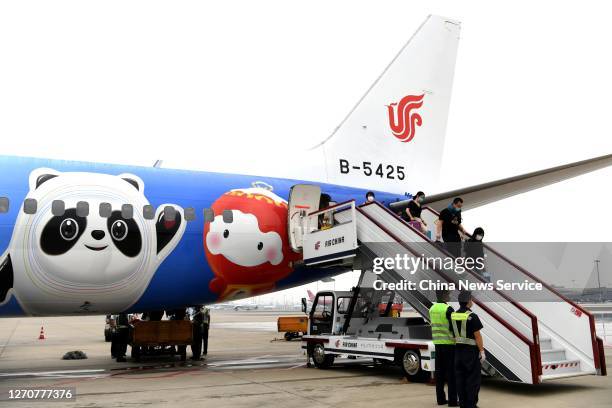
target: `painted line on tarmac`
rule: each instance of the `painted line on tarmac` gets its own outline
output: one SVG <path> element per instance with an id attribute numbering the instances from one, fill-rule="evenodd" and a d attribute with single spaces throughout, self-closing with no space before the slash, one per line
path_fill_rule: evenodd
<path id="1" fill-rule="evenodd" d="M 107 370 L 101 369 L 91 369 L 87 370 L 69 370 L 47 371 L 36 372 L 32 371 L 25 372 L 5 373 L 0 373 L 0 378 L 11 378 L 34 377 L 66 378 L 72 378 L 95 377 L 95 376 L 102 377 L 101 373 L 103 373 Z"/>
<path id="2" fill-rule="evenodd" d="M 286 358 L 263 358 L 259 357 L 255 358 L 247 359 L 225 360 L 213 362 L 201 365 L 186 367 L 178 367 L 174 365 L 163 365 L 147 367 L 127 367 L 119 369 L 92 369 L 70 370 L 36 371 L 31 371 L 0 373 L 0 378 L 4 379 L 19 378 L 73 378 L 105 378 L 111 376 L 120 376 L 139 373 L 140 374 L 151 373 L 155 371 L 166 371 L 166 369 L 175 368 L 172 373 L 187 373 L 194 369 L 231 370 L 262 368 L 285 368 L 289 366 L 294 366 L 300 359 L 293 356 L 282 356 Z M 300 363 L 297 367 L 305 365 Z"/>

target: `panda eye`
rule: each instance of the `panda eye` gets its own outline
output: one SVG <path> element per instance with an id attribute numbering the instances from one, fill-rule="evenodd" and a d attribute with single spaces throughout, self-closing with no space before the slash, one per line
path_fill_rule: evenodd
<path id="1" fill-rule="evenodd" d="M 257 246 L 257 249 L 261 251 L 263 248 L 263 243 L 261 242 L 259 242 Z"/>
<path id="2" fill-rule="evenodd" d="M 72 241 L 77 236 L 79 231 L 79 227 L 76 221 L 72 218 L 67 218 L 61 222 L 60 227 L 60 234 L 64 240 L 68 241 Z"/>
<path id="3" fill-rule="evenodd" d="M 229 230 L 225 229 L 223 233 L 224 238 L 228 238 L 229 234 Z"/>
<path id="4" fill-rule="evenodd" d="M 111 234 L 114 240 L 118 241 L 122 241 L 127 235 L 128 231 L 128 227 L 125 221 L 121 220 L 117 220 L 112 224 L 111 229 Z"/>

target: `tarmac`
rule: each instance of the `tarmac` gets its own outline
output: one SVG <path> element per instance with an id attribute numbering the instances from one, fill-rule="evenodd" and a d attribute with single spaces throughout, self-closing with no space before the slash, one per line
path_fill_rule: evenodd
<path id="1" fill-rule="evenodd" d="M 182 363 L 178 357 L 147 358 L 140 362 L 116 363 L 110 356 L 110 343 L 106 343 L 103 336 L 104 316 L 92 316 L 41 318 L 0 318 L 0 395 L 6 396 L 9 389 L 38 388 L 72 388 L 76 395 L 75 400 L 46 402 L 0 400 L 0 407 L 50 406 L 55 407 L 131 407 L 140 406 L 184 408 L 189 407 L 369 407 L 436 407 L 434 386 L 426 384 L 405 382 L 398 368 L 376 366 L 368 361 L 343 360 L 326 370 L 306 367 L 299 341 L 285 342 L 276 330 L 276 319 L 283 312 L 213 310 L 208 357 L 202 361 Z M 479 407 L 608 407 L 612 406 L 612 377 L 585 376 L 565 379 L 534 386 L 509 383 L 499 379 L 484 379 L 480 393 Z M 65 352 L 81 349 L 89 358 L 82 360 L 61 360 Z M 606 348 L 608 372 L 612 361 L 612 349 Z M 45 340 L 38 340 L 40 327 L 44 326 Z"/>

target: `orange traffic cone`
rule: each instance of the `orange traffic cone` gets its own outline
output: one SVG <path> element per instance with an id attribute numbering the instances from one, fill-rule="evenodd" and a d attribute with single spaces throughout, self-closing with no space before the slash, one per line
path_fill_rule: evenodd
<path id="1" fill-rule="evenodd" d="M 41 328 L 39 336 L 39 340 L 43 340 L 46 339 L 45 337 L 44 330 L 44 329 L 41 325 Z"/>

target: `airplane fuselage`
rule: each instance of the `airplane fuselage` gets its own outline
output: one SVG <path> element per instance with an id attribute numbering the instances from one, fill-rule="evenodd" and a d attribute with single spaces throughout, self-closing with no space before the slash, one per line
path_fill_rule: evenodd
<path id="1" fill-rule="evenodd" d="M 191 305 L 208 304 L 267 293 L 313 281 L 338 272 L 332 269 L 303 268 L 300 255 L 289 248 L 287 228 L 287 201 L 291 187 L 306 181 L 268 177 L 12 157 L 0 157 L 0 301 L 0 316 L 113 313 L 180 308 Z M 315 183 L 336 202 L 350 200 L 363 201 L 366 190 L 321 183 Z M 376 191 L 377 200 L 388 203 L 406 197 Z"/>

